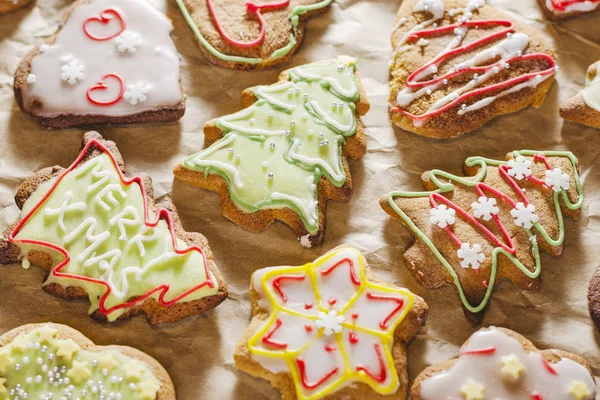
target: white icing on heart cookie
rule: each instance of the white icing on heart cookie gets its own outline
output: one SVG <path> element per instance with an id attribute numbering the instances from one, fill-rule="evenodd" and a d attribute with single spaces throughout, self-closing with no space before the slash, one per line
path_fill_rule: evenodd
<path id="1" fill-rule="evenodd" d="M 600 61 L 596 65 L 596 69 L 595 74 L 593 78 L 590 77 L 591 75 L 589 70 L 586 80 L 586 85 L 583 91 L 583 97 L 586 104 L 600 113 Z M 590 72 L 594 72 L 593 70 Z"/>
<path id="2" fill-rule="evenodd" d="M 183 101 L 179 80 L 179 58 L 170 34 L 173 28 L 170 19 L 143 0 L 95 0 L 90 3 L 81 3 L 74 9 L 53 43 L 42 44 L 40 53 L 32 59 L 29 74 L 36 79 L 28 79 L 23 91 L 25 109 L 31 112 L 34 104 L 41 103 L 43 107 L 35 109 L 36 115 L 52 118 L 62 114 L 81 115 L 99 115 L 115 117 L 127 116 L 168 107 L 175 107 Z"/>

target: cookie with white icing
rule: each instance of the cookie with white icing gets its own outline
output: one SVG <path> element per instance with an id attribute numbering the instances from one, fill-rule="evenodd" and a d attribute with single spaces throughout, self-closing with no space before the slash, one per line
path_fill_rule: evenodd
<path id="1" fill-rule="evenodd" d="M 167 372 L 156 360 L 141 351 L 125 346 L 97 346 L 77 330 L 61 324 L 47 323 L 23 325 L 0 336 L 0 399 L 74 399 L 95 398 L 100 395 L 112 399 L 143 400 L 175 400 L 175 389 Z"/>
<path id="2" fill-rule="evenodd" d="M 299 47 L 303 39 L 305 21 L 312 16 L 327 11 L 333 0 L 271 0 L 267 1 L 219 0 L 176 0 L 197 41 L 200 49 L 207 59 L 213 63 L 223 67 L 239 69 L 252 69 L 268 67 L 288 61 Z"/>
<path id="3" fill-rule="evenodd" d="M 32 119 L 44 127 L 51 128 L 62 128 L 94 124 L 120 124 L 176 121 L 185 114 L 185 101 L 179 75 L 180 62 L 178 54 L 170 34 L 173 28 L 171 20 L 144 0 L 78 0 L 67 10 L 64 21 L 55 35 L 37 46 L 23 58 L 15 74 L 14 92 L 19 106 Z"/>
<path id="4" fill-rule="evenodd" d="M 214 143 L 204 150 L 191 156 L 175 167 L 174 174 L 181 181 L 219 193 L 222 200 L 222 212 L 227 218 L 251 231 L 261 231 L 277 220 L 289 225 L 301 240 L 301 244 L 308 247 L 322 243 L 325 226 L 325 210 L 328 199 L 345 200 L 351 195 L 352 183 L 347 157 L 357 160 L 366 153 L 366 142 L 363 126 L 359 118 L 369 110 L 369 105 L 356 71 L 356 59 L 340 55 L 337 59 L 296 67 L 281 74 L 279 83 L 247 89 L 241 97 L 245 110 L 207 122 L 204 129 L 206 139 Z"/>
<path id="5" fill-rule="evenodd" d="M 547 16 L 551 19 L 558 20 L 589 13 L 600 10 L 600 0 L 538 0 L 538 2 Z"/>
<path id="6" fill-rule="evenodd" d="M 57 166 L 43 169 L 27 179 L 18 190 L 15 199 L 21 211 L 20 219 L 0 236 L 0 265 L 20 262 L 26 270 L 33 264 L 49 271 L 43 286 L 46 291 L 67 299 L 88 298 L 91 304 L 89 311 L 93 318 L 111 322 L 143 313 L 150 324 L 170 323 L 212 309 L 227 298 L 227 290 L 205 237 L 198 233 L 188 233 L 182 227 L 175 208 L 168 199 L 155 205 L 151 179 L 146 176 L 125 177 L 123 160 L 114 143 L 104 140 L 97 132 L 88 132 L 83 139 L 83 149 L 76 161 L 67 170 Z"/>
<path id="7" fill-rule="evenodd" d="M 424 287 L 434 289 L 451 284 L 455 285 L 466 316 L 473 324 L 479 323 L 497 285 L 505 279 L 525 290 L 536 290 L 540 288 L 542 270 L 541 249 L 556 257 L 562 253 L 565 236 L 565 216 L 578 217 L 584 200 L 582 185 L 578 170 L 578 161 L 572 153 L 560 151 L 535 151 L 523 150 L 509 153 L 503 161 L 476 156 L 468 158 L 463 168 L 465 177 L 438 170 L 434 170 L 424 173 L 421 178 L 426 191 L 394 191 L 381 198 L 380 204 L 387 213 L 407 227 L 415 237 L 415 243 L 404 252 L 406 265 Z"/>
<path id="8" fill-rule="evenodd" d="M 0 0 L 0 14 L 8 13 L 8 12 L 24 7 L 29 4 L 30 4 L 32 0 Z"/>
<path id="9" fill-rule="evenodd" d="M 430 366 L 417 377 L 411 388 L 411 395 L 413 400 L 478 400 L 491 399 L 536 400 L 562 399 L 577 400 L 594 400 L 596 396 L 596 386 L 590 367 L 582 357 L 559 350 L 538 350 L 529 340 L 513 331 L 502 328 L 491 327 L 474 333 L 462 347 L 458 358 Z"/>
<path id="10" fill-rule="evenodd" d="M 518 111 L 531 105 L 537 108 L 541 105 L 554 80 L 556 65 L 554 59 L 554 52 L 538 31 L 526 25 L 514 21 L 501 11 L 486 4 L 484 0 L 403 0 L 398 12 L 392 35 L 394 55 L 391 65 L 392 78 L 389 102 L 393 122 L 402 129 L 433 138 L 448 138 L 458 136 L 477 129 L 497 116 Z"/>
<path id="11" fill-rule="evenodd" d="M 600 129 L 600 60 L 590 66 L 587 72 L 585 87 L 578 94 L 564 102 L 560 109 L 560 114 L 563 119 Z"/>
<path id="12" fill-rule="evenodd" d="M 332 250 L 313 262 L 299 267 L 272 267 L 256 271 L 251 278 L 250 295 L 252 307 L 252 319 L 234 354 L 237 368 L 252 375 L 269 381 L 287 399 L 360 399 L 371 400 L 388 398 L 405 399 L 408 386 L 406 349 L 408 343 L 425 322 L 428 307 L 423 300 L 406 289 L 396 287 L 375 280 L 361 253 L 353 247 L 345 245 Z"/>

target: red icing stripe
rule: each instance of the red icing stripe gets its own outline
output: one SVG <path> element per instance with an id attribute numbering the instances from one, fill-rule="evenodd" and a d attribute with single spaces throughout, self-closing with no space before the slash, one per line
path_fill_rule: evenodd
<path id="1" fill-rule="evenodd" d="M 367 298 L 372 300 L 389 301 L 396 302 L 397 306 L 394 309 L 379 325 L 382 330 L 387 330 L 387 325 L 389 321 L 396 313 L 402 309 L 404 302 L 404 300 L 400 298 L 385 296 L 371 293 L 367 293 Z"/>
<path id="2" fill-rule="evenodd" d="M 542 361 L 546 369 L 553 375 L 558 375 L 558 373 L 545 358 L 542 357 Z"/>
<path id="3" fill-rule="evenodd" d="M 288 298 L 285 293 L 281 290 L 281 281 L 286 280 L 303 281 L 306 277 L 307 276 L 291 275 L 281 275 L 283 276 L 279 276 L 273 280 L 272 284 L 276 291 L 282 299 L 283 303 L 287 302 Z"/>
<path id="4" fill-rule="evenodd" d="M 282 325 L 282 321 L 280 319 L 276 319 L 275 323 L 275 327 L 265 336 L 262 338 L 262 342 L 265 344 L 278 348 L 282 349 L 286 349 L 288 345 L 288 344 L 279 341 L 273 340 L 271 338 Z"/>
<path id="5" fill-rule="evenodd" d="M 384 383 L 387 377 L 387 370 L 385 364 L 380 347 L 380 345 L 376 343 L 374 346 L 378 359 L 380 371 L 378 375 L 373 374 L 369 369 L 363 366 L 357 366 L 357 371 L 361 371 L 365 373 L 378 383 Z"/>
<path id="6" fill-rule="evenodd" d="M 341 265 L 345 263 L 349 266 L 350 271 L 350 275 L 352 282 L 356 285 L 360 285 L 360 281 L 356 275 L 356 274 L 352 260 L 348 258 L 345 258 L 332 266 L 326 270 L 321 272 L 321 276 L 326 276 L 332 272 L 334 270 Z"/>
<path id="7" fill-rule="evenodd" d="M 542 396 L 541 395 L 537 393 L 533 393 L 531 396 L 531 399 L 534 400 L 543 400 Z"/>
<path id="8" fill-rule="evenodd" d="M 338 372 L 339 369 L 336 367 L 319 380 L 313 383 L 308 383 L 306 373 L 306 368 L 304 360 L 299 356 L 296 361 L 300 372 L 302 383 L 305 388 L 310 390 L 314 389 L 319 386 L 325 382 L 331 377 Z"/>
<path id="9" fill-rule="evenodd" d="M 176 247 L 176 235 L 174 231 L 171 214 L 164 207 L 158 210 L 155 221 L 148 221 L 146 190 L 142 180 L 139 176 L 128 179 L 124 177 L 112 153 L 101 143 L 94 139 L 88 142 L 74 163 L 59 176 L 44 196 L 26 216 L 22 219 L 8 237 L 10 243 L 20 243 L 37 245 L 47 247 L 61 253 L 66 258 L 51 272 L 54 277 L 61 277 L 104 285 L 106 290 L 99 303 L 99 309 L 102 314 L 107 315 L 117 310 L 131 307 L 142 302 L 155 293 L 159 293 L 158 302 L 162 307 L 168 307 L 178 302 L 185 297 L 205 286 L 213 288 L 214 284 L 210 278 L 210 274 L 208 270 L 208 262 L 206 256 L 201 248 L 197 246 L 192 246 L 182 250 Z M 35 212 L 39 210 L 65 176 L 79 165 L 92 146 L 107 154 L 119 175 L 121 182 L 127 186 L 135 183 L 140 187 L 144 204 L 144 220 L 147 227 L 154 228 L 161 220 L 165 220 L 170 230 L 173 247 L 176 254 L 181 255 L 196 251 L 202 255 L 207 280 L 186 291 L 169 301 L 164 300 L 170 288 L 170 284 L 162 284 L 131 301 L 113 306 L 107 309 L 105 304 L 112 291 L 111 287 L 106 281 L 68 273 L 62 273 L 61 270 L 70 263 L 70 254 L 63 248 L 51 243 L 37 240 L 15 239 L 20 230 Z"/>
<path id="10" fill-rule="evenodd" d="M 109 73 L 111 74 L 104 75 L 98 83 L 94 86 L 89 89 L 86 94 L 88 101 L 95 105 L 102 106 L 110 106 L 115 104 L 119 102 L 122 98 L 124 94 L 125 90 L 125 86 L 123 81 L 121 77 L 117 74 Z M 113 100 L 105 101 L 100 101 L 93 98 L 93 92 L 98 91 L 105 91 L 109 88 L 105 81 L 109 78 L 112 78 L 117 80 L 119 84 L 119 94 Z"/>
<path id="11" fill-rule="evenodd" d="M 460 356 L 469 355 L 490 355 L 495 353 L 496 349 L 494 346 L 487 348 L 484 349 L 468 350 L 460 353 Z"/>
<path id="12" fill-rule="evenodd" d="M 114 38 L 118 36 L 126 29 L 126 25 L 120 13 L 116 9 L 112 8 L 108 8 L 100 13 L 100 17 L 91 17 L 85 20 L 83 24 L 83 30 L 86 35 L 91 39 L 97 41 L 106 41 Z M 93 23 L 97 23 L 105 25 L 109 24 L 111 20 L 116 20 L 120 23 L 120 27 L 118 31 L 108 36 L 102 37 L 91 34 L 87 26 Z"/>
<path id="13" fill-rule="evenodd" d="M 251 48 L 260 45 L 264 40 L 266 32 L 266 28 L 264 19 L 261 12 L 276 9 L 288 7 L 290 0 L 285 0 L 275 3 L 260 5 L 256 4 L 249 0 L 246 3 L 248 13 L 255 15 L 259 22 L 260 30 L 258 37 L 252 41 L 246 42 L 239 41 L 230 37 L 225 31 L 223 27 L 220 23 L 217 17 L 211 0 L 206 0 L 209 11 L 216 28 L 221 36 L 225 41 L 233 46 L 241 48 Z"/>
<path id="14" fill-rule="evenodd" d="M 568 6 L 575 4 L 584 3 L 584 2 L 599 3 L 600 1 L 600 0 L 551 0 L 552 2 L 552 6 L 556 9 L 560 11 L 565 11 Z"/>

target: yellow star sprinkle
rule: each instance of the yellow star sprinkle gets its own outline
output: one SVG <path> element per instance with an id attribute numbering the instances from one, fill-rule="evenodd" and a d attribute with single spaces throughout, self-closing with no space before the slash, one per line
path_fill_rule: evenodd
<path id="1" fill-rule="evenodd" d="M 22 351 L 26 349 L 31 342 L 25 334 L 20 334 L 11 344 L 12 349 L 15 350 Z"/>
<path id="2" fill-rule="evenodd" d="M 470 380 L 466 385 L 461 388 L 461 393 L 466 400 L 484 400 L 484 394 L 483 396 L 484 387 Z"/>
<path id="3" fill-rule="evenodd" d="M 13 361 L 9 356 L 8 351 L 1 351 L 0 354 L 0 372 L 4 373 L 5 371 L 6 373 L 7 368 L 12 365 Z"/>
<path id="4" fill-rule="evenodd" d="M 98 365 L 101 370 L 103 369 L 107 369 L 108 371 L 112 371 L 118 364 L 118 363 L 110 353 L 106 355 L 98 358 Z"/>
<path id="5" fill-rule="evenodd" d="M 78 384 L 89 377 L 92 373 L 86 368 L 87 361 L 82 362 L 74 361 L 71 369 L 67 372 L 67 376 L 72 379 L 73 379 L 76 384 Z"/>
<path id="6" fill-rule="evenodd" d="M 71 339 L 66 339 L 68 340 L 63 340 L 58 343 L 58 349 L 55 355 L 62 357 L 67 360 L 71 360 L 74 354 L 80 349 L 78 345 Z"/>
<path id="7" fill-rule="evenodd" d="M 152 400 L 156 399 L 156 395 L 159 389 L 160 389 L 160 385 L 150 380 L 146 380 L 138 385 L 138 389 L 139 389 L 141 394 L 141 398 L 144 400 Z"/>
<path id="8" fill-rule="evenodd" d="M 57 332 L 58 331 L 52 328 L 48 325 L 44 325 L 43 327 L 37 329 L 37 332 L 41 342 L 49 342 L 53 339 Z"/>
<path id="9" fill-rule="evenodd" d="M 0 393 L 6 393 L 7 389 L 6 388 L 4 385 L 6 381 L 6 379 L 4 378 L 0 378 Z"/>
<path id="10" fill-rule="evenodd" d="M 572 380 L 569 389 L 569 394 L 576 400 L 582 400 L 588 398 L 592 394 L 588 387 L 584 382 L 580 381 Z"/>
<path id="11" fill-rule="evenodd" d="M 502 361 L 503 365 L 502 370 L 503 375 L 507 376 L 515 380 L 519 379 L 520 375 L 525 369 L 524 365 L 520 361 L 518 357 L 514 355 L 509 355 L 511 356 L 502 357 Z"/>
<path id="12" fill-rule="evenodd" d="M 125 371 L 125 377 L 130 380 L 134 380 L 135 381 L 140 380 L 141 376 L 141 375 L 144 371 L 144 368 L 139 362 L 131 361 L 124 367 Z"/>

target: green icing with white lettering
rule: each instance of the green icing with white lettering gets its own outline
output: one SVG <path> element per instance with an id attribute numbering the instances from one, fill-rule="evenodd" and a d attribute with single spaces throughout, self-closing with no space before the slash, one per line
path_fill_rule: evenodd
<path id="1" fill-rule="evenodd" d="M 264 209 L 292 208 L 299 215 L 309 233 L 314 234 L 318 231 L 318 202 L 317 185 L 322 175 L 338 188 L 347 181 L 342 160 L 342 145 L 347 137 L 354 135 L 357 128 L 356 103 L 360 98 L 360 91 L 355 76 L 355 59 L 340 56 L 337 60 L 298 67 L 290 71 L 290 81 L 269 86 L 262 86 L 255 89 L 254 94 L 259 100 L 251 106 L 237 113 L 217 119 L 216 125 L 225 136 L 205 150 L 193 155 L 184 161 L 184 166 L 188 169 L 221 176 L 228 183 L 230 196 L 240 209 L 249 213 Z"/>
<path id="2" fill-rule="evenodd" d="M 133 297 L 141 296 L 162 285 L 170 286 L 161 300 L 165 303 L 173 301 L 190 301 L 217 294 L 218 284 L 206 285 L 185 294 L 207 281 L 216 282 L 212 276 L 208 276 L 204 258 L 201 252 L 195 249 L 183 252 L 188 246 L 182 241 L 176 238 L 176 247 L 181 253 L 175 251 L 169 224 L 162 217 L 154 227 L 149 225 L 157 219 L 150 209 L 145 220 L 144 211 L 144 195 L 138 183 L 125 184 L 108 154 L 104 153 L 76 167 L 61 178 L 54 188 L 55 180 L 41 185 L 25 204 L 22 211 L 22 217 L 27 219 L 15 236 L 13 241 L 20 247 L 25 259 L 24 266 L 28 267 L 27 255 L 32 249 L 53 254 L 55 266 L 64 261 L 63 255 L 47 246 L 21 242 L 33 240 L 64 248 L 71 258 L 62 268 L 55 267 L 44 284 L 55 282 L 65 287 L 70 286 L 81 287 L 88 293 L 91 304 L 90 313 L 100 308 L 111 322 L 128 310 L 120 307 Z M 105 285 L 84 280 L 90 278 L 107 282 L 112 289 L 102 305 L 102 298 L 107 290 Z M 50 194 L 39 207 L 35 208 L 50 190 Z M 159 300 L 161 291 L 153 293 L 152 297 Z M 71 274 L 77 277 L 65 277 L 58 274 Z"/>

